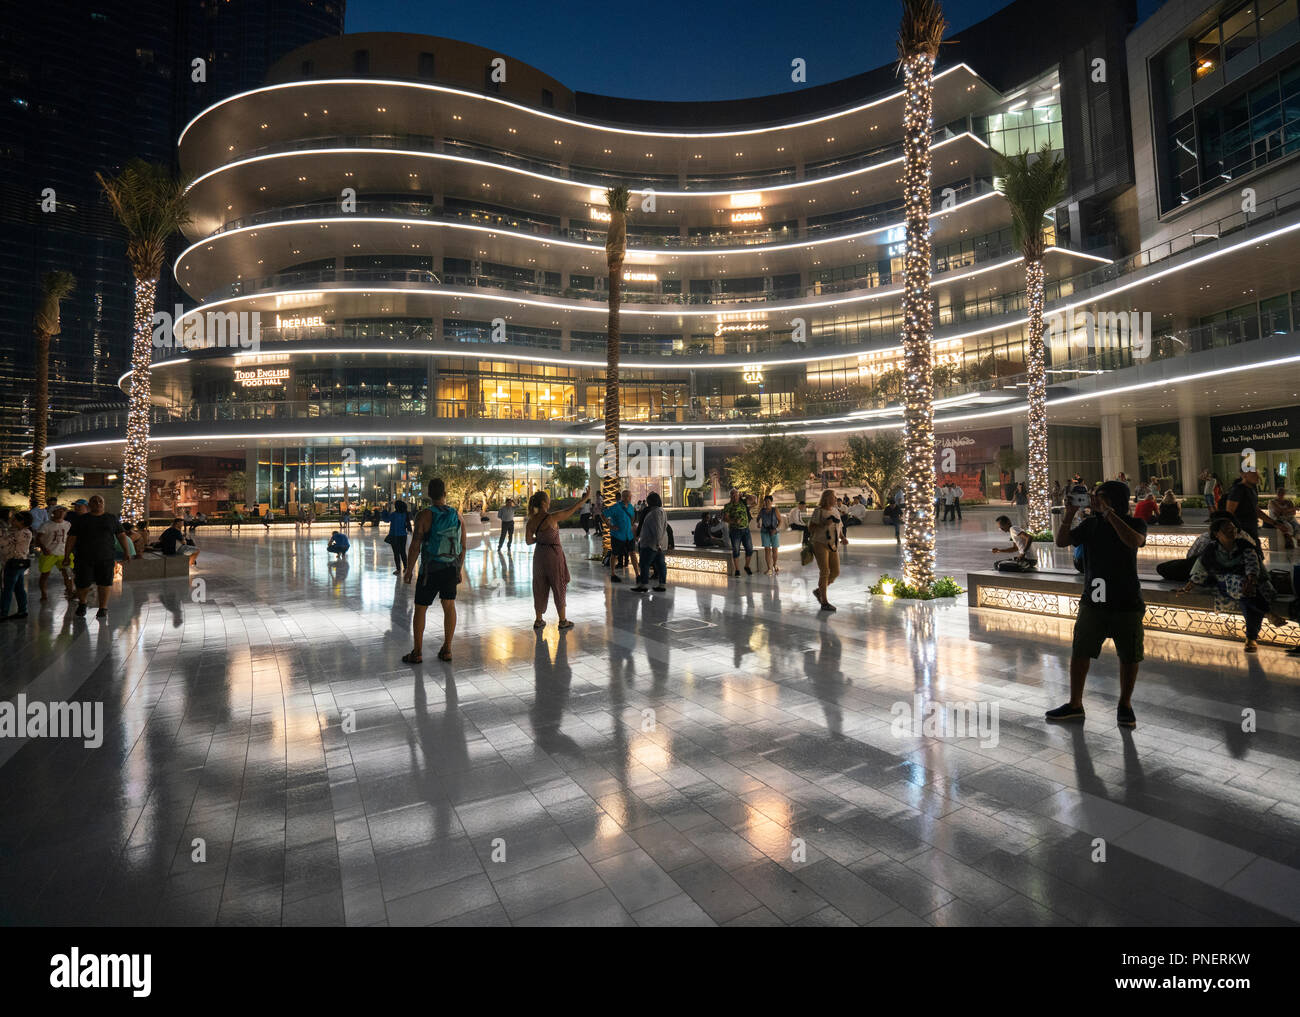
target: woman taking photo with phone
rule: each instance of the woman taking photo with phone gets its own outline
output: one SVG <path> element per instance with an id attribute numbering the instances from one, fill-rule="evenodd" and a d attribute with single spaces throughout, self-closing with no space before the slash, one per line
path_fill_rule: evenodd
<path id="1" fill-rule="evenodd" d="M 583 505 L 587 504 L 590 494 L 589 488 L 577 503 L 565 510 L 550 512 L 550 497 L 546 491 L 538 491 L 529 500 L 525 536 L 527 545 L 536 545 L 533 566 L 533 588 L 535 612 L 534 629 L 545 628 L 544 614 L 549 600 L 553 594 L 559 618 L 558 629 L 565 630 L 573 627 L 573 623 L 566 618 L 566 590 L 571 577 L 559 536 L 559 524 L 576 514 Z"/>

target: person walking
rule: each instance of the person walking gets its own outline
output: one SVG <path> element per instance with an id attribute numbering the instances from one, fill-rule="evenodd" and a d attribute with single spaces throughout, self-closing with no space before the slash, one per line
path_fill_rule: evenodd
<path id="1" fill-rule="evenodd" d="M 962 520 L 962 511 L 961 500 L 964 495 L 964 490 L 955 481 L 950 483 L 950 487 L 953 509 L 955 513 L 956 521 L 960 523 Z"/>
<path id="2" fill-rule="evenodd" d="M 838 610 L 828 601 L 828 589 L 840 573 L 839 547 L 848 543 L 841 516 L 836 507 L 834 492 L 827 488 L 822 495 L 817 508 L 812 513 L 809 523 L 809 534 L 811 538 L 813 554 L 819 570 L 818 584 L 813 594 L 821 605 L 821 611 L 832 612 Z"/>
<path id="3" fill-rule="evenodd" d="M 1260 507 L 1258 494 L 1259 474 L 1256 468 L 1242 471 L 1240 478 L 1227 493 L 1225 509 L 1234 519 L 1238 531 L 1250 537 L 1258 550 L 1260 546 L 1259 523 L 1262 521 L 1276 528 L 1276 522 Z"/>
<path id="4" fill-rule="evenodd" d="M 773 496 L 769 495 L 763 499 L 763 506 L 759 513 L 759 522 L 761 545 L 764 551 L 766 570 L 765 574 L 769 576 L 779 574 L 780 570 L 777 563 L 777 556 L 780 544 L 779 531 L 783 521 L 780 512 L 775 508 Z"/>
<path id="5" fill-rule="evenodd" d="M 0 526 L 4 527 L 0 532 L 0 557 L 3 561 L 2 584 L 0 591 L 0 622 L 11 619 L 19 621 L 28 617 L 28 601 L 24 577 L 30 566 L 30 551 L 32 540 L 31 513 L 27 511 L 14 513 L 6 507 L 0 517 Z M 15 602 L 17 610 L 12 616 L 9 612 L 11 601 Z"/>
<path id="6" fill-rule="evenodd" d="M 749 529 L 751 517 L 747 502 L 741 498 L 738 489 L 732 488 L 729 495 L 729 500 L 722 513 L 723 518 L 727 524 L 732 553 L 734 577 L 740 577 L 740 558 L 742 547 L 744 551 L 744 570 L 747 575 L 753 575 L 748 561 L 753 552 L 752 536 Z"/>
<path id="7" fill-rule="evenodd" d="M 656 580 L 655 592 L 666 591 L 666 572 L 665 553 L 669 547 L 668 525 L 666 513 L 662 507 L 662 499 L 658 492 L 651 491 L 647 496 L 647 508 L 641 522 L 638 537 L 639 561 L 640 571 L 634 592 L 647 592 L 652 571 Z"/>
<path id="8" fill-rule="evenodd" d="M 392 548 L 395 566 L 393 574 L 401 576 L 407 565 L 407 541 L 412 529 L 412 525 L 407 504 L 400 500 L 395 503 L 394 509 L 389 515 L 389 530 L 386 540 Z"/>
<path id="9" fill-rule="evenodd" d="M 1024 482 L 1017 482 L 1014 487 L 1012 499 L 1017 514 L 1017 524 L 1022 528 L 1026 528 L 1028 524 L 1028 513 L 1029 499 L 1027 490 Z M 1124 488 L 1127 492 L 1127 484 Z M 1125 511 L 1127 512 L 1127 505 Z"/>
<path id="10" fill-rule="evenodd" d="M 1085 720 L 1082 698 L 1091 660 L 1099 657 L 1106 639 L 1113 641 L 1120 664 L 1120 691 L 1115 722 L 1120 726 L 1131 728 L 1137 726 L 1131 700 L 1144 650 L 1143 616 L 1146 611 L 1137 570 L 1137 552 L 1146 542 L 1147 525 L 1129 515 L 1129 487 L 1120 481 L 1108 481 L 1100 485 L 1090 498 L 1093 514 L 1074 527 L 1072 523 L 1080 507 L 1069 499 L 1055 542 L 1057 547 L 1081 546 L 1084 550 L 1084 588 L 1074 625 L 1070 666 L 1070 701 L 1045 713 L 1045 719 L 1052 722 Z"/>
<path id="11" fill-rule="evenodd" d="M 554 597 L 559 620 L 558 628 L 563 631 L 574 626 L 566 617 L 567 586 L 571 578 L 559 536 L 559 524 L 573 516 L 588 500 L 590 492 L 589 488 L 576 505 L 551 513 L 549 493 L 542 491 L 536 492 L 529 500 L 524 539 L 528 545 L 536 545 L 533 566 L 533 589 L 535 613 L 534 630 L 546 627 L 543 617 L 550 598 Z"/>
<path id="12" fill-rule="evenodd" d="M 513 498 L 507 498 L 502 506 L 498 511 L 498 518 L 500 525 L 500 534 L 497 549 L 499 553 L 504 543 L 508 550 L 512 550 L 515 525 L 515 504 Z"/>
<path id="13" fill-rule="evenodd" d="M 87 598 L 91 584 L 96 585 L 98 603 L 97 620 L 107 619 L 107 605 L 114 576 L 115 553 L 124 549 L 117 538 L 123 529 L 117 517 L 105 512 L 103 496 L 96 495 L 89 499 L 86 512 L 73 518 L 66 543 L 65 565 L 71 558 L 78 605 L 75 613 L 78 618 L 87 614 Z"/>
<path id="14" fill-rule="evenodd" d="M 40 601 L 48 601 L 47 587 L 49 575 L 57 566 L 63 580 L 67 597 L 71 599 L 75 594 L 69 570 L 63 564 L 67 536 L 71 525 L 66 518 L 66 508 L 54 504 L 50 510 L 50 519 L 34 533 L 39 551 L 38 558 Z"/>
<path id="15" fill-rule="evenodd" d="M 422 663 L 422 646 L 427 610 L 435 598 L 441 599 L 444 620 L 443 643 L 437 654 L 439 660 L 448 661 L 452 659 L 451 647 L 457 621 L 456 606 L 457 587 L 463 580 L 463 567 L 466 544 L 465 526 L 456 509 L 446 504 L 446 483 L 438 476 L 429 481 L 428 490 L 431 506 L 422 510 L 415 520 L 413 545 L 419 547 L 419 554 L 409 558 L 405 565 L 404 582 L 410 585 L 417 561 L 420 567 L 415 590 L 415 605 L 413 615 L 413 649 L 401 658 L 406 664 Z"/>
<path id="16" fill-rule="evenodd" d="M 610 565 L 612 582 L 622 582 L 619 571 L 624 570 L 631 564 L 634 577 L 639 573 L 639 564 L 635 557 L 635 532 L 634 528 L 637 512 L 632 503 L 632 495 L 630 490 L 623 490 L 620 499 L 603 512 L 610 529 L 611 539 L 611 550 Z"/>

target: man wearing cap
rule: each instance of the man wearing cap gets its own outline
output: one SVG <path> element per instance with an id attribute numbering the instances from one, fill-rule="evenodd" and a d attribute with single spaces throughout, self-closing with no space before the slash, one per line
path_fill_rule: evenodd
<path id="1" fill-rule="evenodd" d="M 1131 698 L 1144 648 L 1143 620 L 1145 608 L 1137 572 L 1137 550 L 1146 544 L 1147 525 L 1129 515 L 1130 490 L 1126 484 L 1111 480 L 1099 485 L 1090 502 L 1094 514 L 1072 527 L 1079 506 L 1068 500 L 1056 540 L 1057 547 L 1084 546 L 1084 587 L 1074 627 L 1070 669 L 1070 702 L 1045 713 L 1048 721 L 1084 721 L 1082 698 L 1091 659 L 1097 659 L 1107 638 L 1113 641 L 1120 664 L 1120 692 L 1116 718 L 1118 726 L 1133 728 L 1136 724 Z"/>

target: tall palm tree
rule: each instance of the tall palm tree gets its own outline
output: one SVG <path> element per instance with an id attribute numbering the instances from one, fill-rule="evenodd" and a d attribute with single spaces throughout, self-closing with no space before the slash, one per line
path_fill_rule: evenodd
<path id="1" fill-rule="evenodd" d="M 43 505 L 46 497 L 46 483 L 44 463 L 48 438 L 49 392 L 49 356 L 52 339 L 61 332 L 60 311 L 61 301 L 71 293 L 75 286 L 75 277 L 67 271 L 50 271 L 43 275 L 41 296 L 34 322 L 36 345 L 35 385 L 35 415 L 29 491 L 31 497 L 37 500 L 38 505 Z"/>
<path id="2" fill-rule="evenodd" d="M 907 584 L 926 587 L 933 582 L 935 550 L 934 489 L 935 471 L 933 419 L 931 261 L 930 227 L 931 195 L 931 150 L 934 67 L 947 25 L 938 0 L 903 0 L 897 50 L 904 79 L 904 188 L 906 248 L 904 265 L 903 330 L 904 366 L 904 431 L 906 466 L 906 511 L 903 574 Z"/>
<path id="3" fill-rule="evenodd" d="M 621 331 L 620 314 L 623 268 L 627 248 L 626 222 L 631 191 L 622 185 L 606 190 L 607 206 L 611 217 L 605 245 L 608 270 L 608 314 L 607 359 L 605 389 L 605 445 L 607 454 L 601 486 L 601 500 L 604 507 L 612 506 L 619 498 L 621 485 L 618 470 L 618 453 L 620 433 L 620 381 L 619 376 Z M 603 550 L 607 555 L 611 552 L 613 542 L 607 525 L 603 532 Z"/>
<path id="4" fill-rule="evenodd" d="M 152 325 L 158 283 L 169 238 L 190 222 L 185 181 L 174 177 L 166 166 L 134 159 L 117 176 L 109 178 L 96 174 L 115 215 L 127 233 L 127 256 L 136 282 L 131 363 L 132 371 L 123 472 L 122 517 L 129 520 L 144 519 L 148 511 L 148 468 L 150 429 Z"/>
<path id="5" fill-rule="evenodd" d="M 1064 199 L 1067 185 L 1067 168 L 1064 158 L 1053 154 L 1049 143 L 1031 160 L 1028 152 L 1009 157 L 994 152 L 995 172 L 999 179 L 998 187 L 1012 210 L 1014 240 L 1023 255 L 1026 276 L 1028 404 L 1027 451 L 1029 510 L 1029 527 L 1042 532 L 1050 528 L 1050 509 L 1044 327 L 1044 276 L 1043 261 L 1046 244 L 1043 227 L 1045 216 Z"/>

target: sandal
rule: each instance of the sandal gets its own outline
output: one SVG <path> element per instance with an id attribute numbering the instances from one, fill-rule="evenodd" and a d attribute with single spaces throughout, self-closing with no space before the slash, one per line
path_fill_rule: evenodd
<path id="1" fill-rule="evenodd" d="M 413 651 L 401 657 L 402 662 L 410 664 L 417 664 L 422 663 L 422 655 L 416 654 Z"/>
<path id="2" fill-rule="evenodd" d="M 546 624 L 543 620 L 539 620 L 534 622 L 533 627 L 536 631 L 544 628 Z"/>
<path id="3" fill-rule="evenodd" d="M 437 654 L 438 659 L 442 661 L 452 661 L 452 655 L 449 649 L 444 646 Z"/>
<path id="4" fill-rule="evenodd" d="M 565 630 L 570 629 L 574 627 L 574 623 L 570 620 L 566 620 L 559 623 L 557 627 L 561 630 Z"/>

